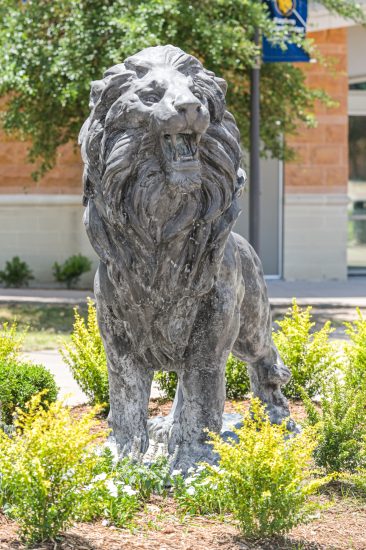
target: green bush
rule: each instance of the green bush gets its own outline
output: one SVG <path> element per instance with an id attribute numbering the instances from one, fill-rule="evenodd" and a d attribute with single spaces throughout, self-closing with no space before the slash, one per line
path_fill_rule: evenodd
<path id="1" fill-rule="evenodd" d="M 77 284 L 82 274 L 83 274 L 91 270 L 92 262 L 86 257 L 80 254 L 69 257 L 62 265 L 57 262 L 53 263 L 53 271 L 54 277 L 57 281 L 62 283 L 66 283 L 67 288 L 71 288 Z"/>
<path id="2" fill-rule="evenodd" d="M 226 366 L 226 395 L 228 399 L 235 400 L 242 399 L 247 396 L 250 391 L 250 383 L 248 374 L 246 364 L 230 354 Z"/>
<path id="3" fill-rule="evenodd" d="M 265 410 L 257 399 L 252 399 L 251 412 L 245 415 L 243 427 L 235 431 L 238 437 L 238 442 L 224 442 L 218 434 L 211 434 L 213 447 L 220 457 L 218 468 L 207 466 L 208 474 L 200 472 L 183 481 L 178 475 L 175 484 L 178 501 L 184 509 L 199 513 L 216 511 L 233 513 L 244 535 L 249 538 L 259 538 L 287 532 L 296 525 L 308 519 L 310 514 L 318 506 L 307 498 L 318 490 L 329 478 L 314 478 L 311 468 L 313 451 L 316 445 L 315 431 L 308 428 L 295 437 L 288 437 L 285 421 L 281 426 L 271 424 Z"/>
<path id="4" fill-rule="evenodd" d="M 64 348 L 60 352 L 65 362 L 69 367 L 74 378 L 84 392 L 89 397 L 91 404 L 109 404 L 109 398 L 108 375 L 106 356 L 97 321 L 96 310 L 95 306 L 92 300 L 88 298 L 88 315 L 87 322 L 82 318 L 78 312 L 77 308 L 74 309 L 75 315 L 75 319 L 73 332 L 71 336 L 71 344 L 64 344 Z"/>
<path id="5" fill-rule="evenodd" d="M 84 496 L 83 489 L 91 480 L 98 458 L 93 449 L 93 444 L 105 433 L 98 430 L 94 417 L 97 411 L 95 409 L 79 419 L 75 419 L 68 408 L 62 406 L 61 402 L 51 403 L 47 411 L 40 406 L 41 395 L 32 397 L 27 413 L 19 410 L 16 422 L 16 432 L 10 437 L 0 430 L 0 503 L 5 513 L 18 522 L 22 539 L 29 544 L 35 544 L 53 538 L 72 521 Z"/>
<path id="6" fill-rule="evenodd" d="M 226 366 L 226 393 L 227 399 L 235 400 L 236 399 L 242 399 L 250 392 L 250 382 L 245 363 L 230 354 Z M 154 378 L 159 388 L 163 393 L 165 398 L 170 400 L 174 399 L 178 380 L 177 374 L 174 372 L 166 372 L 160 371 L 155 373 Z"/>
<path id="7" fill-rule="evenodd" d="M 347 365 L 345 374 L 347 378 L 347 383 L 354 388 L 364 387 L 366 384 L 366 319 L 363 318 L 361 311 L 357 309 L 358 318 L 353 322 L 345 323 L 346 333 L 350 337 L 350 342 L 345 345 L 344 349 Z"/>
<path id="8" fill-rule="evenodd" d="M 308 417 L 309 424 L 317 426 L 319 437 L 317 448 L 315 449 L 314 456 L 317 464 L 322 467 L 328 472 L 353 472 L 366 466 L 366 416 L 365 412 L 366 392 L 364 388 L 356 389 L 348 381 L 347 375 L 342 379 L 336 374 L 323 384 L 319 410 L 303 392 L 303 398 Z"/>
<path id="9" fill-rule="evenodd" d="M 0 388 L 1 420 L 4 424 L 9 425 L 13 423 L 14 414 L 17 408 L 24 410 L 27 404 L 34 395 L 44 390 L 47 390 L 42 395 L 41 404 L 45 405 L 46 403 L 53 402 L 57 399 L 58 389 L 55 382 L 54 376 L 42 365 L 37 365 L 25 362 L 18 362 L 14 361 L 0 362 Z"/>
<path id="10" fill-rule="evenodd" d="M 28 286 L 30 280 L 34 279 L 33 273 L 26 262 L 21 260 L 17 255 L 10 260 L 6 262 L 4 271 L 0 271 L 0 282 L 4 284 L 7 287 L 17 287 Z"/>
<path id="11" fill-rule="evenodd" d="M 283 389 L 286 396 L 293 399 L 302 399 L 302 388 L 311 397 L 318 394 L 321 390 L 323 381 L 338 367 L 337 355 L 333 346 L 329 340 L 329 336 L 333 331 L 328 320 L 319 331 L 312 331 L 315 324 L 311 319 L 311 307 L 301 309 L 294 298 L 292 307 L 281 321 L 276 321 L 280 330 L 273 333 L 273 339 L 283 361 L 291 370 L 292 376 L 289 382 Z"/>
<path id="12" fill-rule="evenodd" d="M 176 392 L 178 381 L 178 375 L 174 372 L 161 371 L 157 371 L 154 375 L 154 379 L 160 391 L 162 392 L 165 399 L 173 400 Z"/>

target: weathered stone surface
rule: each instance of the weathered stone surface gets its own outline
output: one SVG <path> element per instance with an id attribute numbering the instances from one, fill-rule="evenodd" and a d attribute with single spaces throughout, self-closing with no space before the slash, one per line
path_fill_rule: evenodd
<path id="1" fill-rule="evenodd" d="M 271 315 L 260 261 L 248 242 L 230 231 L 239 213 L 238 197 L 246 181 L 241 167 L 240 136 L 234 119 L 225 106 L 226 82 L 203 68 L 197 59 L 172 46 L 146 49 L 107 71 L 103 80 L 92 83 L 90 116 L 81 130 L 80 140 L 84 162 L 85 222 L 90 240 L 101 260 L 95 282 L 98 319 L 108 358 L 110 389 L 110 424 L 122 454 L 147 451 L 150 437 L 156 445 L 164 445 L 172 459 L 172 467 L 186 469 L 199 460 L 213 459 L 204 428 L 220 433 L 225 399 L 225 364 L 230 351 L 247 362 L 253 392 L 265 402 L 273 422 L 279 422 L 290 414 L 280 388 L 291 377 L 271 342 Z M 147 410 L 153 373 L 160 369 L 178 372 L 179 384 L 171 414 L 166 418 L 147 423 Z"/>

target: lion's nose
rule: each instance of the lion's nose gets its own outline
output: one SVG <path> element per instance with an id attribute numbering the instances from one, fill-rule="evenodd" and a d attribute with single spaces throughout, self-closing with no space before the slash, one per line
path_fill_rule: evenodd
<path id="1" fill-rule="evenodd" d="M 191 122 L 195 121 L 198 115 L 201 111 L 202 105 L 198 98 L 192 95 L 191 97 L 186 97 L 182 96 L 177 98 L 174 102 L 174 106 L 177 112 L 184 115 Z"/>

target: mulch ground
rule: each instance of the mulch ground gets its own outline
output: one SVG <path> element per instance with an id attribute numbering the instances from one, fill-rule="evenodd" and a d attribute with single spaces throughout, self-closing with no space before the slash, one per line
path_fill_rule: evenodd
<path id="1" fill-rule="evenodd" d="M 196 518 L 181 518 L 174 501 L 170 498 L 164 499 L 155 496 L 137 517 L 133 529 L 120 529 L 104 526 L 99 522 L 91 524 L 77 524 L 64 533 L 59 541 L 38 545 L 36 550 L 210 550 L 366 550 L 366 506 L 348 499 L 339 500 L 330 508 L 322 512 L 319 518 L 306 525 L 300 526 L 292 530 L 288 536 L 255 543 L 242 539 L 234 524 L 202 517 Z M 24 545 L 19 540 L 16 533 L 17 525 L 0 515 L 0 549 L 26 550 Z"/>
<path id="2" fill-rule="evenodd" d="M 97 522 L 90 524 L 76 524 L 66 531 L 58 541 L 46 543 L 36 546 L 36 550 L 266 550 L 366 550 L 366 503 L 358 500 L 354 497 L 345 497 L 340 490 L 333 490 L 328 494 L 322 496 L 322 500 L 330 505 L 311 522 L 295 528 L 287 536 L 254 543 L 240 537 L 239 531 L 229 518 L 221 520 L 204 517 L 183 517 L 173 499 L 154 496 L 134 520 L 134 526 L 129 529 L 120 529 Z M 26 548 L 20 541 L 17 535 L 17 524 L 0 514 L 0 550 L 22 550 Z M 155 400 L 150 403 L 150 413 L 164 415 L 169 412 L 172 403 Z M 291 413 L 294 419 L 301 422 L 306 414 L 301 403 L 291 403 Z M 236 412 L 236 405 L 232 402 L 226 402 L 225 412 Z M 74 408 L 73 413 L 77 417 L 82 415 L 86 410 L 84 406 Z M 239 406 L 247 408 L 249 403 L 246 401 Z M 106 426 L 106 420 L 100 419 L 101 424 Z"/>

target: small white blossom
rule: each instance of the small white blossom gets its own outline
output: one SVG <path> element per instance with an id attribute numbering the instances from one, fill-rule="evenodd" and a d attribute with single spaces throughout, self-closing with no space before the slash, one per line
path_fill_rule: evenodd
<path id="1" fill-rule="evenodd" d="M 93 482 L 102 481 L 103 481 L 107 478 L 107 474 L 105 472 L 101 472 L 103 473 L 97 475 L 93 478 Z"/>
<path id="2" fill-rule="evenodd" d="M 109 492 L 112 497 L 117 497 L 118 495 L 118 491 L 117 487 L 111 479 L 108 479 L 106 482 L 106 486 Z"/>
<path id="3" fill-rule="evenodd" d="M 122 490 L 123 490 L 123 492 L 130 496 L 136 495 L 137 493 L 137 491 L 133 489 L 132 488 L 130 485 L 125 485 Z"/>
<path id="4" fill-rule="evenodd" d="M 195 468 L 194 467 L 190 467 L 187 471 L 187 473 L 191 473 L 190 474 L 195 472 Z"/>
<path id="5" fill-rule="evenodd" d="M 182 471 L 183 470 L 179 469 L 177 470 L 173 470 L 171 474 L 171 477 L 175 477 L 176 476 L 181 475 Z"/>
<path id="6" fill-rule="evenodd" d="M 194 486 L 190 486 L 187 490 L 187 494 L 191 496 L 193 496 L 194 495 L 196 491 Z"/>
<path id="7" fill-rule="evenodd" d="M 195 480 L 195 478 L 193 477 L 187 477 L 185 480 L 185 484 L 187 485 L 191 485 Z"/>
<path id="8" fill-rule="evenodd" d="M 105 519 L 102 521 L 102 525 L 104 526 L 108 526 L 109 524 L 109 520 Z"/>

